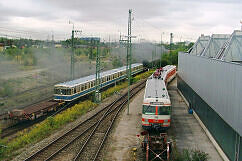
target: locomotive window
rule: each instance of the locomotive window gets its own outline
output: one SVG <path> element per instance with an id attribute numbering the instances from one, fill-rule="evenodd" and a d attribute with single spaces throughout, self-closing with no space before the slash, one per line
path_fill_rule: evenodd
<path id="1" fill-rule="evenodd" d="M 156 107 L 154 106 L 149 106 L 143 105 L 143 114 L 151 115 L 155 114 L 156 110 Z"/>
<path id="2" fill-rule="evenodd" d="M 170 115 L 171 111 L 171 106 L 162 106 L 160 107 L 159 107 L 158 111 L 159 115 Z"/>

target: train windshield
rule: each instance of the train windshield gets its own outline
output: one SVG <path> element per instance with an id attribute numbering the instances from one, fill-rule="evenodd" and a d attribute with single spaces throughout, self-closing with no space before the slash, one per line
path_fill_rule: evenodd
<path id="1" fill-rule="evenodd" d="M 143 105 L 143 114 L 152 115 L 156 114 L 156 107 L 157 109 L 158 115 L 170 115 L 171 111 L 171 106 L 151 106 Z"/>
<path id="2" fill-rule="evenodd" d="M 171 106 L 159 106 L 158 113 L 160 115 L 170 115 L 171 111 Z"/>
<path id="3" fill-rule="evenodd" d="M 156 107 L 155 106 L 151 106 L 143 105 L 143 114 L 152 115 L 156 113 Z"/>

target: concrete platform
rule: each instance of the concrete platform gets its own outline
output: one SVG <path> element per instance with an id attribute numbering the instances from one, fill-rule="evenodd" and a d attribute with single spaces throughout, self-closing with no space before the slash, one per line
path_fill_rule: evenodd
<path id="1" fill-rule="evenodd" d="M 209 154 L 209 160 L 212 161 L 221 161 L 223 160 L 220 156 L 202 128 L 198 122 L 192 114 L 188 114 L 187 109 L 188 108 L 184 101 L 178 92 L 176 86 L 177 84 L 176 79 L 169 84 L 168 89 L 170 97 L 172 104 L 172 111 L 171 128 L 169 129 L 168 134 L 173 136 L 175 139 L 177 147 L 179 150 L 186 149 L 195 149 L 203 151 Z"/>

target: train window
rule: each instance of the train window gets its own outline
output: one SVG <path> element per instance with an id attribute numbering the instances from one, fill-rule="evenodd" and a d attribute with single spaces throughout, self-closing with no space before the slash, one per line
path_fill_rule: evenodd
<path id="1" fill-rule="evenodd" d="M 76 92 L 74 93 L 79 93 L 80 91 L 80 86 L 79 85 L 75 87 Z"/>
<path id="2" fill-rule="evenodd" d="M 89 84 L 85 83 L 85 89 L 88 89 L 88 85 Z"/>
<path id="3" fill-rule="evenodd" d="M 61 89 L 61 93 L 62 95 L 66 95 L 66 89 Z"/>
<path id="4" fill-rule="evenodd" d="M 71 89 L 67 89 L 64 91 L 66 91 L 65 95 L 71 95 Z"/>
<path id="5" fill-rule="evenodd" d="M 76 87 L 74 87 L 74 93 L 78 92 L 76 91 Z"/>
<path id="6" fill-rule="evenodd" d="M 170 115 L 171 110 L 171 106 L 159 106 L 159 107 L 158 111 L 159 115 Z"/>
<path id="7" fill-rule="evenodd" d="M 155 114 L 156 111 L 156 107 L 155 106 L 151 106 L 143 105 L 143 114 L 151 115 Z"/>
<path id="8" fill-rule="evenodd" d="M 95 80 L 91 82 L 93 82 L 93 88 L 95 85 Z"/>
<path id="9" fill-rule="evenodd" d="M 85 89 L 85 85 L 83 83 L 81 86 L 81 91 L 84 91 Z"/>
<path id="10" fill-rule="evenodd" d="M 54 88 L 54 94 L 61 94 L 61 93 L 60 89 L 56 88 Z"/>

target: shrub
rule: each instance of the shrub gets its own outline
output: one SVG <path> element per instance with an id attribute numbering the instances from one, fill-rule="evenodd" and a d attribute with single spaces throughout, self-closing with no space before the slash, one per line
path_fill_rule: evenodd
<path id="1" fill-rule="evenodd" d="M 178 152 L 177 149 L 174 149 L 172 153 L 172 160 L 175 161 L 207 161 L 209 158 L 208 154 L 199 150 L 192 150 L 184 149 L 182 153 Z"/>

